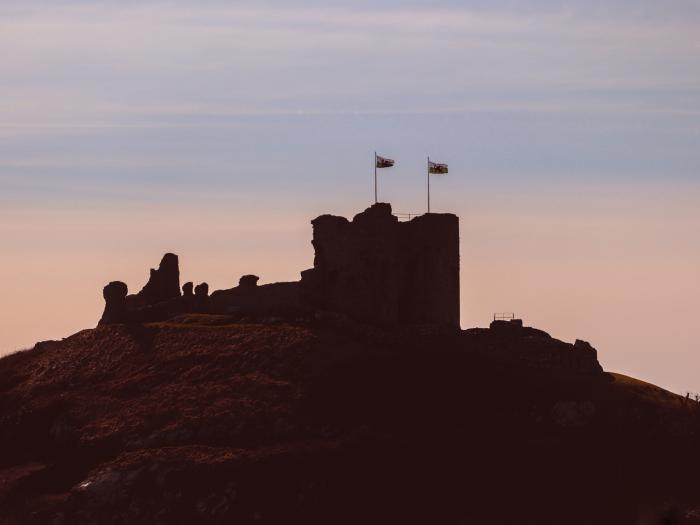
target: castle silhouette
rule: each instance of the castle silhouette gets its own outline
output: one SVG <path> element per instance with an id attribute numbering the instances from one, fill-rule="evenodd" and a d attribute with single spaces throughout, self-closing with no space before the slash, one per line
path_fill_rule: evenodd
<path id="1" fill-rule="evenodd" d="M 195 286 L 189 281 L 180 288 L 179 262 L 177 255 L 168 253 L 162 259 L 158 269 L 152 269 L 147 283 L 138 294 L 128 295 L 128 286 L 120 281 L 111 282 L 102 290 L 106 305 L 100 324 L 165 320 L 179 313 L 195 312 L 221 314 L 294 315 L 323 312 L 343 315 L 357 322 L 389 326 L 415 325 L 458 330 L 460 309 L 459 280 L 459 221 L 457 215 L 428 213 L 405 221 L 398 221 L 389 203 L 376 203 L 350 220 L 340 216 L 322 215 L 313 220 L 314 267 L 301 272 L 300 281 L 257 285 L 258 277 L 254 275 L 242 275 L 237 286 L 209 294 L 207 282 Z"/>

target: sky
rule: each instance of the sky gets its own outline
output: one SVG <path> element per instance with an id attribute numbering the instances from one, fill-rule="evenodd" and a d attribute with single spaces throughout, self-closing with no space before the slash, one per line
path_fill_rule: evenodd
<path id="1" fill-rule="evenodd" d="M 299 279 L 299 271 L 313 265 L 310 219 L 325 212 L 351 216 L 373 203 L 373 151 L 396 160 L 395 168 L 380 171 L 379 198 L 405 214 L 425 212 L 425 156 L 450 165 L 450 174 L 432 178 L 432 209 L 460 215 L 462 327 L 487 326 L 495 311 L 513 311 L 526 322 L 566 341 L 589 340 L 598 350 L 602 366 L 681 392 L 700 392 L 700 351 L 696 337 L 700 295 L 700 4 L 697 0 L 655 1 L 316 1 L 3 0 L 0 4 L 0 248 L 0 354 L 32 346 L 37 340 L 58 339 L 97 323 L 103 306 L 101 289 L 109 280 L 124 280 L 135 293 L 167 250 L 180 255 L 182 281 L 207 281 L 212 289 L 234 286 L 244 273 L 255 273 L 265 282 Z"/>

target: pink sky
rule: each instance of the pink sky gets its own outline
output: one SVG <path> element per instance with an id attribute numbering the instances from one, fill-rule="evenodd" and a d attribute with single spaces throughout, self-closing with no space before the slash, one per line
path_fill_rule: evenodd
<path id="1" fill-rule="evenodd" d="M 679 392 L 700 390 L 695 371 L 700 365 L 696 341 L 697 313 L 700 309 L 700 282 L 697 263 L 700 259 L 698 192 L 691 184 L 685 192 L 652 188 L 627 192 L 621 187 L 540 194 L 504 191 L 463 200 L 438 191 L 444 209 L 460 214 L 462 327 L 486 326 L 494 311 L 513 311 L 530 324 L 564 340 L 587 339 L 599 350 L 599 358 L 606 369 L 630 374 Z M 366 205 L 344 202 L 323 211 L 318 205 L 274 210 L 246 208 L 237 209 L 139 205 L 128 209 L 3 209 L 0 213 L 0 235 L 4 248 L 0 258 L 0 270 L 5 277 L 0 312 L 4 321 L 0 339 L 0 349 L 5 352 L 32 345 L 37 340 L 62 337 L 96 324 L 102 309 L 101 287 L 112 279 L 124 280 L 135 293 L 145 283 L 149 267 L 156 265 L 165 251 L 180 254 L 182 280 L 207 281 L 213 289 L 233 286 L 241 274 L 256 273 L 263 282 L 298 279 L 299 271 L 312 265 L 310 218 L 324 211 L 350 215 Z"/>

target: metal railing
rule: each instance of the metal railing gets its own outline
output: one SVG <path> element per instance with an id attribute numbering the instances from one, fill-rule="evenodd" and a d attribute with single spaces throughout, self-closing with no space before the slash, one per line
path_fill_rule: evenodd
<path id="1" fill-rule="evenodd" d="M 400 221 L 409 221 L 418 216 L 422 215 L 424 214 L 418 213 L 394 213 L 394 214 L 398 219 Z"/>
<path id="2" fill-rule="evenodd" d="M 514 312 L 501 312 L 497 313 L 494 313 L 493 317 L 494 321 L 499 320 L 514 320 L 515 316 Z"/>

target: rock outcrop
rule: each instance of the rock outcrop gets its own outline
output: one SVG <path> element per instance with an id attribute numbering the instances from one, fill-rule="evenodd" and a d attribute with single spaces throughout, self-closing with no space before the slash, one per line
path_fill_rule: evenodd
<path id="1" fill-rule="evenodd" d="M 489 329 L 476 328 L 463 331 L 463 335 L 483 357 L 511 366 L 535 369 L 564 370 L 585 374 L 600 374 L 603 370 L 597 359 L 597 351 L 588 343 L 578 340 L 573 345 L 554 338 L 542 330 L 524 326 L 521 318 L 511 320 L 496 320 L 492 322 Z"/>

